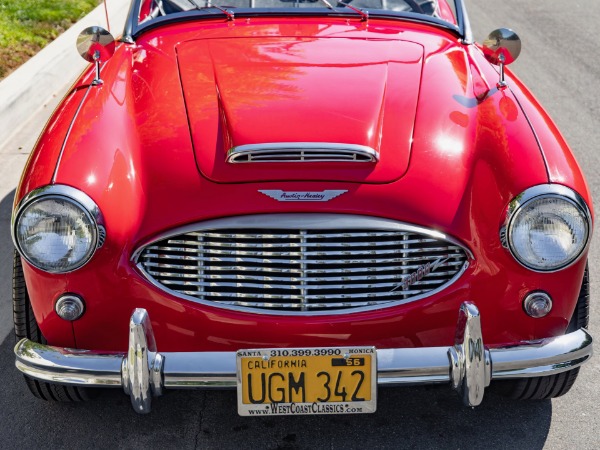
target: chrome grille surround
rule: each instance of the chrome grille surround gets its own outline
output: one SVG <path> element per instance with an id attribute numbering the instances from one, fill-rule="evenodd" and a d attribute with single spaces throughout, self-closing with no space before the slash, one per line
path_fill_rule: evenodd
<path id="1" fill-rule="evenodd" d="M 264 214 L 212 220 L 179 228 L 160 236 L 138 249 L 131 258 L 150 283 L 175 296 L 195 302 L 228 309 L 282 315 L 303 315 L 344 314 L 388 307 L 423 299 L 441 291 L 456 281 L 466 269 L 472 256 L 469 250 L 450 237 L 438 232 L 387 219 L 364 216 L 336 214 Z"/>
<path id="2" fill-rule="evenodd" d="M 350 144 L 334 143 L 292 142 L 290 143 L 270 143 L 243 145 L 230 149 L 227 156 L 227 163 L 244 163 L 287 162 L 364 162 L 368 163 L 377 162 L 379 158 L 378 152 L 370 147 Z"/>

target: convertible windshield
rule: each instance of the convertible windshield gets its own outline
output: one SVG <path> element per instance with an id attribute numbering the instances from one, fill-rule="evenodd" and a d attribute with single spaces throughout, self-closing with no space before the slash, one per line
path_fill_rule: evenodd
<path id="1" fill-rule="evenodd" d="M 360 18 L 364 18 L 368 14 L 383 15 L 387 14 L 412 16 L 413 19 L 434 20 L 456 27 L 458 23 L 457 16 L 457 6 L 454 0 L 282 0 L 135 0 L 138 7 L 134 7 L 133 11 L 137 11 L 137 17 L 133 20 L 137 28 L 158 20 L 185 18 L 191 14 L 222 15 L 231 21 L 237 14 L 280 14 L 284 12 L 288 14 L 322 10 L 334 14 L 353 14 Z"/>

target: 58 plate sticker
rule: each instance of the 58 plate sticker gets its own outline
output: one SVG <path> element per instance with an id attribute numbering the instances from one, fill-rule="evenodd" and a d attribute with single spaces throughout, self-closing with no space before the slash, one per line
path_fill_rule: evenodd
<path id="1" fill-rule="evenodd" d="M 306 348 L 243 350 L 237 352 L 238 411 L 240 415 L 272 415 L 373 413 L 376 409 L 376 351 L 374 347 L 359 347 L 345 348 L 330 347 L 326 348 Z"/>

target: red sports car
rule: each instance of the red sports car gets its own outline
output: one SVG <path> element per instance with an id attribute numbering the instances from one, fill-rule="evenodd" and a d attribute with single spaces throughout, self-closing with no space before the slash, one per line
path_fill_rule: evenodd
<path id="1" fill-rule="evenodd" d="M 488 385 L 516 398 L 542 399 L 565 395 L 576 379 L 580 366 L 592 356 L 592 339 L 587 331 L 589 286 L 586 262 L 593 224 L 592 201 L 582 172 L 556 126 L 521 82 L 504 68 L 520 54 L 520 39 L 509 29 L 496 30 L 481 46 L 473 42 L 463 0 L 133 0 L 123 35 L 118 43 L 99 26 L 83 31 L 77 49 L 91 63 L 53 115 L 31 155 L 16 194 L 13 219 L 16 364 L 34 395 L 49 401 L 85 400 L 91 387 L 122 387 L 138 413 L 150 412 L 152 398 L 171 388 L 237 388 L 240 415 L 363 413 L 376 411 L 378 386 L 446 383 L 456 388 L 466 405 L 478 406 Z"/>

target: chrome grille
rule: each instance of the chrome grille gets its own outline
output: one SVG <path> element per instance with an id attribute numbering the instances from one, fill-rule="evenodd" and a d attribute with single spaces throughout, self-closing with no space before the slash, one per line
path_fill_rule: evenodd
<path id="1" fill-rule="evenodd" d="M 155 284 L 178 296 L 228 307 L 247 307 L 265 310 L 298 312 L 329 311 L 386 306 L 400 302 L 412 301 L 443 289 L 458 277 L 466 267 L 468 258 L 464 249 L 432 232 L 393 222 L 355 216 L 327 215 L 344 221 L 341 229 L 330 228 L 335 222 L 328 222 L 328 229 L 305 228 L 215 228 L 192 227 L 172 236 L 154 242 L 140 250 L 136 259 L 139 266 Z M 383 229 L 349 228 L 353 217 L 357 217 L 363 222 Z M 296 226 L 303 222 L 300 214 L 295 222 Z M 289 219 L 296 215 L 281 215 Z M 313 226 L 324 225 L 317 221 Z M 231 222 L 224 220 L 223 226 Z"/>
<path id="2" fill-rule="evenodd" d="M 228 152 L 227 162 L 234 163 L 289 162 L 375 162 L 379 159 L 377 152 L 369 147 L 347 144 L 313 143 L 271 143 L 267 144 L 256 144 L 239 146 L 232 149 Z"/>

